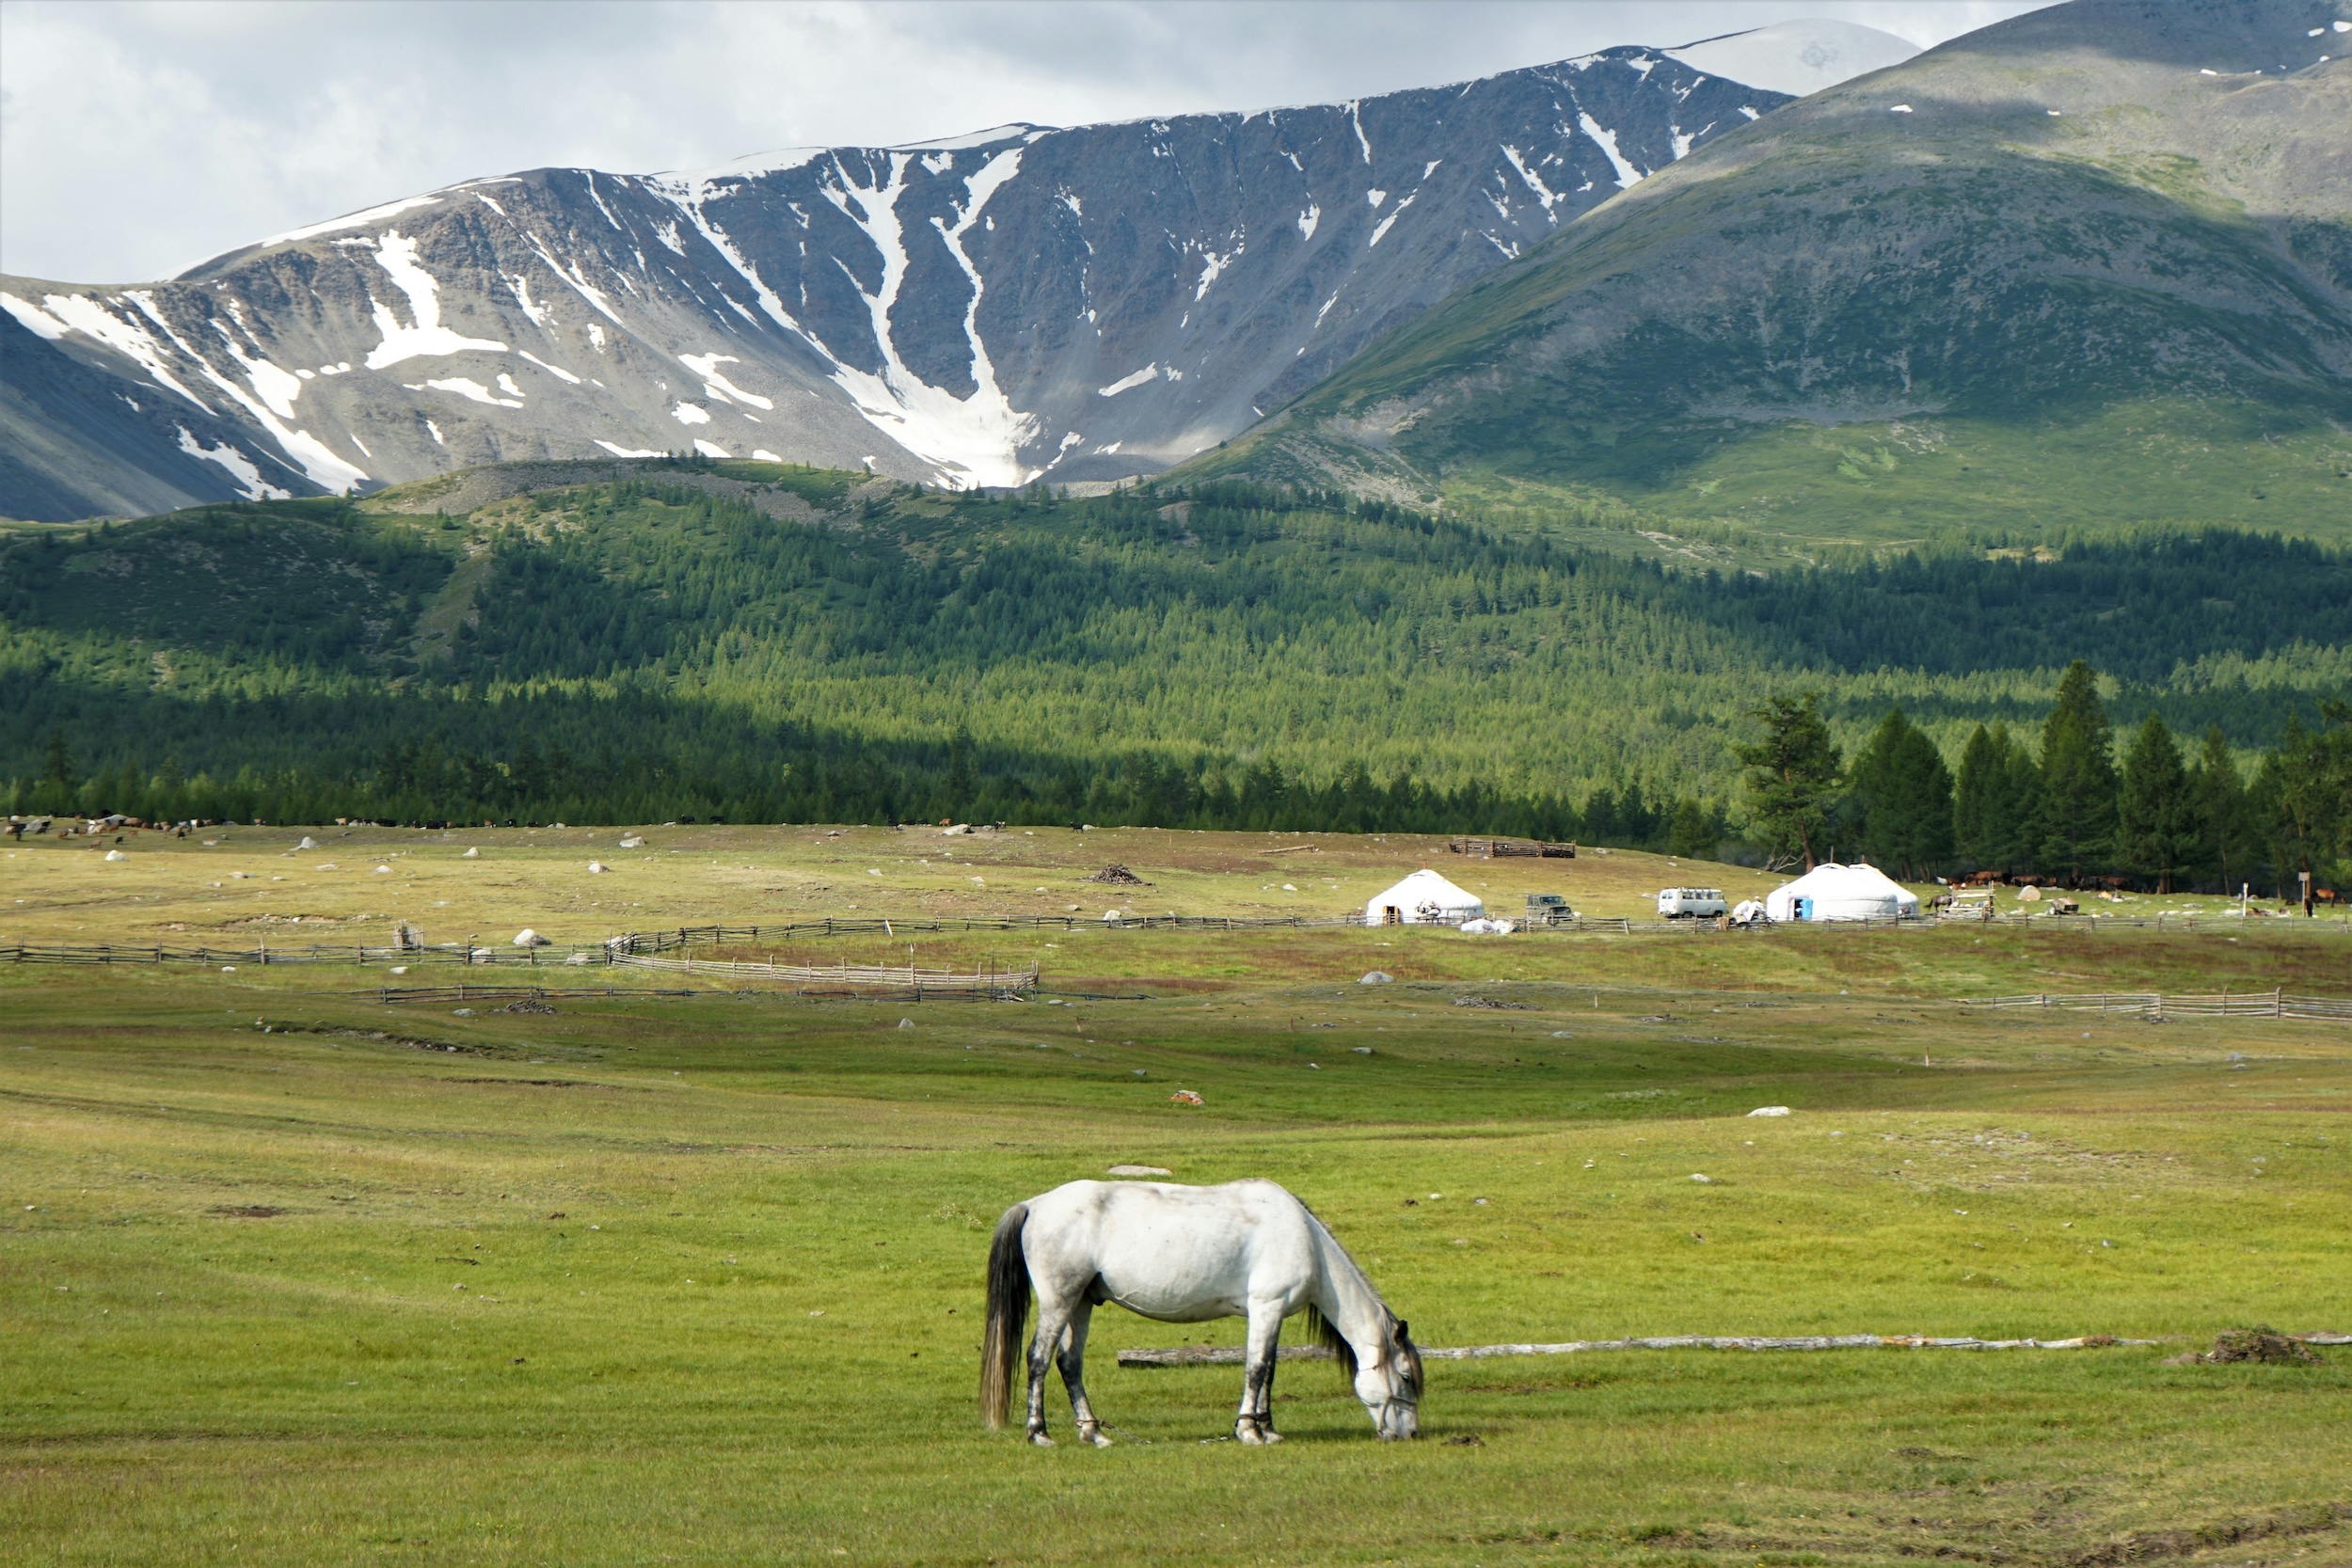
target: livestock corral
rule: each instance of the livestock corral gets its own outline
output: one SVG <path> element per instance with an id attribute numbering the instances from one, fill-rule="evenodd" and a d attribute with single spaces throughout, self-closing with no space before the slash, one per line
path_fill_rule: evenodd
<path id="1" fill-rule="evenodd" d="M 11 1560 L 52 1562 L 1001 1562 L 2313 1563 L 2352 1558 L 2352 1051 L 2343 1021 L 2285 1005 L 2352 999 L 2352 940 L 2331 922 L 2234 915 L 2222 899 L 2083 896 L 2085 915 L 2056 918 L 2001 890 L 1994 919 L 1878 927 L 1639 929 L 1659 888 L 1692 882 L 1758 899 L 1781 878 L 1631 853 L 1450 859 L 1444 838 L 699 826 L 580 830 L 208 829 L 0 847 L 0 1534 Z M 1006 1206 L 1117 1166 L 1190 1184 L 1269 1176 L 1311 1204 L 1429 1352 L 1417 1439 L 1384 1444 L 1328 1362 L 1283 1361 L 1271 1401 L 1279 1449 L 1232 1442 L 1241 1327 L 1095 1312 L 1089 1391 L 1113 1446 L 1042 1449 L 982 1426 L 977 1402 L 984 1258 Z M 1491 934 L 1336 921 L 1422 864 L 1507 913 L 1556 893 L 1595 924 Z M 114 962 L 7 961 L 106 948 Z"/>

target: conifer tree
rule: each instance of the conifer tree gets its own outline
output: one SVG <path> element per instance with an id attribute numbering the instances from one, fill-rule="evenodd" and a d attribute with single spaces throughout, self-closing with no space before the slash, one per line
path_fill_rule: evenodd
<path id="1" fill-rule="evenodd" d="M 1873 863 L 1896 867 L 1904 875 L 1921 879 L 1952 854 L 1955 812 L 1952 776 L 1934 742 L 1909 721 L 1899 706 L 1891 708 L 1855 760 L 1849 779 L 1863 814 L 1863 849 Z"/>
<path id="2" fill-rule="evenodd" d="M 1748 716 L 1762 722 L 1766 732 L 1761 741 L 1738 747 L 1739 759 L 1748 770 L 1745 782 L 1751 803 L 1751 825 L 1769 849 L 1801 854 L 1807 871 L 1815 866 L 1841 777 L 1842 754 L 1832 740 L 1813 692 L 1799 701 L 1775 696 Z"/>
<path id="3" fill-rule="evenodd" d="M 2250 869 L 2250 840 L 2244 785 L 2223 732 L 2217 726 L 2209 726 L 2201 748 L 2198 764 L 2189 775 L 2189 788 L 2198 833 L 2199 851 L 2194 864 L 2198 870 L 2217 876 L 2225 895 L 2238 886 Z"/>
<path id="4" fill-rule="evenodd" d="M 2032 841 L 2040 773 L 2027 749 L 2011 737 L 2005 724 L 1995 724 L 1989 732 L 1979 724 L 1963 752 L 1953 798 L 1954 848 L 1959 857 L 1976 866 L 2006 871 L 2027 869 L 2037 858 Z"/>
<path id="5" fill-rule="evenodd" d="M 2100 863 L 2113 851 L 2118 784 L 2110 752 L 2111 727 L 2096 691 L 2096 673 L 2087 661 L 2076 659 L 2063 673 L 2053 709 L 2044 723 L 2041 760 L 2040 841 L 2049 869 L 2063 867 L 2077 880 L 2086 868 Z"/>
<path id="6" fill-rule="evenodd" d="M 2158 713 L 2151 712 L 2134 737 L 2124 762 L 2118 802 L 2118 858 L 2126 868 L 2155 879 L 2157 893 L 2171 894 L 2174 877 L 2193 859 L 2199 837 L 2194 816 L 2194 800 L 2178 747 Z"/>

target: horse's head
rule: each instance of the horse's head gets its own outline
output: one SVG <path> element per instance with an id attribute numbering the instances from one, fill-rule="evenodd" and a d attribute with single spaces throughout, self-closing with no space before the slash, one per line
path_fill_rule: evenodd
<path id="1" fill-rule="evenodd" d="M 1355 1390 L 1373 1418 L 1379 1437 L 1386 1440 L 1413 1438 L 1418 1433 L 1418 1407 L 1423 1387 L 1421 1355 L 1410 1338 L 1406 1323 L 1385 1315 L 1384 1336 L 1376 1357 L 1358 1359 L 1354 1380 Z"/>

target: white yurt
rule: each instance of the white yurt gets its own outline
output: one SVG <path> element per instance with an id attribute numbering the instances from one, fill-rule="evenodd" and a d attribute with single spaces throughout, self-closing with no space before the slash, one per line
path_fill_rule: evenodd
<path id="1" fill-rule="evenodd" d="M 1825 863 L 1800 878 L 1772 890 L 1766 898 L 1766 916 L 1775 923 L 1798 921 L 1839 921 L 1918 916 L 1920 909 L 1918 898 L 1871 865 Z"/>
<path id="2" fill-rule="evenodd" d="M 1483 900 L 1427 868 L 1418 870 L 1369 900 L 1363 912 L 1366 925 L 1406 924 L 1440 924 L 1455 926 L 1485 916 Z"/>

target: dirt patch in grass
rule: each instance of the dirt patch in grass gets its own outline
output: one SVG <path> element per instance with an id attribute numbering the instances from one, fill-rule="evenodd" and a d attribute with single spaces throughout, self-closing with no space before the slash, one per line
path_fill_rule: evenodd
<path id="1" fill-rule="evenodd" d="M 2319 1365 L 2324 1359 L 2307 1344 L 2265 1325 L 2249 1328 L 2232 1328 L 2220 1332 L 2209 1352 L 2190 1353 L 2171 1359 L 2174 1365 L 2211 1365 L 2250 1363 L 2299 1365 Z"/>

